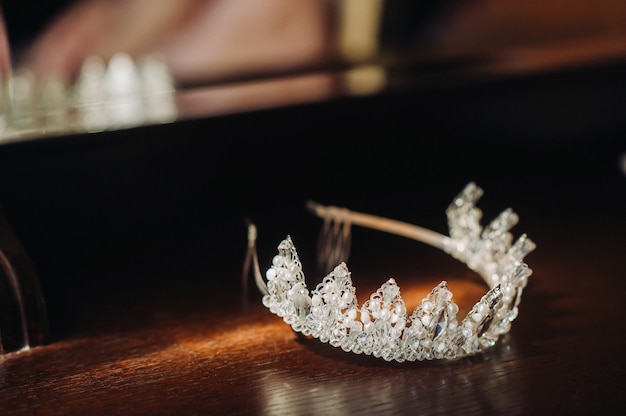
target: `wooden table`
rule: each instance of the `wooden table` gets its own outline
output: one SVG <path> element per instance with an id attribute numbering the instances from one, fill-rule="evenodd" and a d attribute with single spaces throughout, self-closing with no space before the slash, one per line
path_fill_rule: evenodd
<path id="1" fill-rule="evenodd" d="M 626 371 L 623 300 L 625 286 L 626 179 L 618 166 L 624 143 L 622 67 L 468 85 L 461 88 L 415 91 L 405 94 L 353 99 L 95 135 L 12 145 L 0 150 L 1 194 L 7 215 L 39 271 L 48 303 L 52 338 L 47 345 L 0 357 L 0 414 L 324 414 L 622 414 Z M 313 251 L 320 222 L 303 211 L 306 198 L 407 221 L 445 233 L 445 207 L 469 179 L 486 189 L 481 205 L 488 219 L 510 205 L 521 215 L 514 235 L 527 232 L 539 247 L 526 260 L 534 271 L 511 332 L 487 353 L 453 362 L 388 363 L 372 357 L 349 354 L 298 335 L 261 306 L 258 292 L 242 293 L 240 277 L 246 241 L 243 219 L 248 214 L 258 225 L 261 266 L 266 268 L 280 239 L 290 233 L 299 248 L 310 286 L 321 279 L 314 272 Z M 484 290 L 473 274 L 441 252 L 409 240 L 356 228 L 350 265 L 360 301 L 389 277 L 395 277 L 407 299 L 415 302 L 441 279 L 448 279 L 458 302 L 469 307 Z"/>

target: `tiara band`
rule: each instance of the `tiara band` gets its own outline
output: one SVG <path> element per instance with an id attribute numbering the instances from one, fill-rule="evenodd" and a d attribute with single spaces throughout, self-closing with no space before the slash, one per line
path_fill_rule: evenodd
<path id="1" fill-rule="evenodd" d="M 278 251 L 265 275 L 267 282 L 261 275 L 256 250 L 256 226 L 249 224 L 248 251 L 244 273 L 253 264 L 256 284 L 263 295 L 262 302 L 271 312 L 279 316 L 296 331 L 349 352 L 371 355 L 390 361 L 417 361 L 439 359 L 455 359 L 476 354 L 494 346 L 500 336 L 508 332 L 517 316 L 522 294 L 532 270 L 522 261 L 536 246 L 524 233 L 514 242 L 510 230 L 518 221 L 518 216 L 510 209 L 506 209 L 484 228 L 479 224 L 483 213 L 475 205 L 484 191 L 471 181 L 446 209 L 450 235 L 446 236 L 418 226 L 335 207 L 328 207 L 310 202 L 307 207 L 324 221 L 318 252 L 323 265 L 345 255 L 345 248 L 349 246 L 351 224 L 367 227 L 411 238 L 441 249 L 462 262 L 482 277 L 489 289 L 462 320 L 457 316 L 459 309 L 446 282 L 439 283 L 409 315 L 395 279 L 389 279 L 359 307 L 355 288 L 345 262 L 341 262 L 311 291 L 307 288 L 301 263 L 291 237 L 287 236 L 278 246 Z"/>

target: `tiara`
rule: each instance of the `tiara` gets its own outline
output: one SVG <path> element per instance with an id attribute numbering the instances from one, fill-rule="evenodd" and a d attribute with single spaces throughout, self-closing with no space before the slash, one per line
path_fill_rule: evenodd
<path id="1" fill-rule="evenodd" d="M 318 249 L 322 263 L 342 257 L 349 246 L 351 225 L 357 225 L 408 237 L 438 248 L 464 263 L 483 278 L 489 289 L 462 320 L 458 315 L 459 309 L 445 280 L 437 285 L 409 315 L 396 280 L 390 278 L 359 307 L 355 288 L 345 262 L 341 262 L 311 291 L 307 288 L 301 263 L 290 235 L 281 242 L 264 279 L 260 271 L 256 249 L 257 230 L 253 223 L 248 226 L 248 252 L 244 269 L 244 275 L 252 262 L 256 284 L 263 295 L 262 302 L 271 312 L 279 316 L 296 331 L 349 352 L 369 355 L 397 362 L 439 359 L 455 359 L 476 354 L 494 346 L 500 336 L 508 332 L 517 316 L 522 293 L 532 271 L 522 260 L 536 246 L 524 233 L 514 242 L 510 230 L 518 221 L 518 216 L 510 208 L 503 211 L 485 228 L 480 225 L 482 211 L 474 205 L 484 192 L 471 181 L 446 209 L 450 235 L 446 236 L 418 226 L 335 207 L 328 207 L 312 202 L 307 203 L 308 209 L 324 220 Z"/>

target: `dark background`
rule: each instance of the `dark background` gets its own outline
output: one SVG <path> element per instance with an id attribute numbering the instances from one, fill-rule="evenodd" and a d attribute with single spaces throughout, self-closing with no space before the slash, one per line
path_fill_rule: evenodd
<path id="1" fill-rule="evenodd" d="M 39 270 L 50 309 L 52 332 L 61 331 L 78 312 L 72 302 L 89 305 L 102 298 L 115 303 L 116 296 L 134 296 L 152 287 L 201 286 L 209 279 L 237 285 L 239 280 L 215 276 L 238 276 L 245 248 L 244 218 L 249 216 L 258 224 L 260 252 L 268 257 L 285 234 L 301 232 L 300 240 L 314 241 L 320 222 L 305 212 L 304 203 L 309 199 L 415 223 L 446 233 L 445 207 L 467 182 L 475 181 L 486 190 L 481 204 L 487 221 L 509 205 L 521 215 L 520 231 L 551 239 L 550 225 L 567 230 L 584 246 L 586 230 L 594 226 L 623 246 L 625 177 L 619 166 L 624 147 L 626 87 L 623 80 L 624 63 L 524 77 L 492 78 L 429 88 L 419 87 L 367 97 L 339 99 L 327 102 L 88 135 L 54 138 L 4 145 L 0 151 L 0 200 L 16 233 Z M 212 273 L 170 275 L 138 273 L 130 278 L 104 272 L 133 263 L 139 257 L 167 263 L 183 252 L 208 266 Z"/>
<path id="2" fill-rule="evenodd" d="M 67 7 L 76 2 L 72 0 L 38 1 L 39 0 L 9 1 L 1 1 L 0 3 L 7 28 L 7 34 L 12 46 L 13 51 L 18 51 L 22 48 L 26 47 L 55 18 L 61 14 Z"/>
<path id="3" fill-rule="evenodd" d="M 624 346 L 623 293 L 625 288 L 626 182 L 623 157 L 626 152 L 626 59 L 617 58 L 524 72 L 480 72 L 467 61 L 407 65 L 390 71 L 395 89 L 364 97 L 339 97 L 328 101 L 91 134 L 45 137 L 0 145 L 0 205 L 39 275 L 47 305 L 50 337 L 46 345 L 0 358 L 0 414 L 112 414 L 254 414 L 275 411 L 290 414 L 306 413 L 314 406 L 326 415 L 334 411 L 448 414 L 619 414 L 623 413 Z M 446 234 L 445 208 L 469 180 L 486 190 L 479 204 L 486 222 L 509 206 L 521 216 L 513 235 L 527 233 L 538 245 L 526 260 L 534 271 L 513 329 L 491 351 L 452 363 L 431 362 L 395 364 L 342 352 L 296 335 L 262 307 L 255 289 L 242 295 L 241 271 L 246 247 L 245 217 L 258 224 L 261 269 L 268 265 L 279 241 L 290 233 L 312 282 L 318 281 L 310 270 L 321 221 L 304 211 L 306 199 L 402 220 Z M 374 287 L 394 275 L 403 289 L 420 286 L 405 276 L 464 276 L 465 268 L 438 251 L 394 236 L 355 228 L 350 264 L 358 288 Z M 6 16 L 23 13 L 33 2 L 4 2 Z M 9 33 L 30 33 L 31 29 L 8 17 Z"/>

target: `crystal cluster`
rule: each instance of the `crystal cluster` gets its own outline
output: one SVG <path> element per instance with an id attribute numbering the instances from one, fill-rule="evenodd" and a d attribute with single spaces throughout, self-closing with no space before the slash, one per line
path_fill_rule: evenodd
<path id="1" fill-rule="evenodd" d="M 173 122 L 179 115 L 175 99 L 175 88 L 173 79 L 165 62 L 156 56 L 146 56 L 135 59 L 123 52 L 115 55 L 107 62 L 97 57 L 89 57 L 83 62 L 80 72 L 72 83 L 59 76 L 49 76 L 44 79 L 39 79 L 27 68 L 19 68 L 14 71 L 8 81 L 10 92 L 9 96 L 8 113 L 5 130 L 0 133 L 0 139 L 12 139 L 47 134 L 63 134 L 75 132 L 93 132 L 138 126 L 145 124 Z"/>
<path id="2" fill-rule="evenodd" d="M 532 270 L 521 260 L 536 246 L 524 235 L 513 244 L 509 230 L 517 221 L 517 215 L 510 210 L 506 210 L 483 229 L 480 225 L 481 211 L 474 205 L 483 191 L 471 182 L 453 201 L 447 211 L 451 236 L 445 247 L 446 252 L 465 263 L 483 277 L 490 289 L 472 308 L 464 318 L 458 316 L 459 309 L 445 281 L 436 286 L 409 315 L 395 280 L 390 278 L 360 306 L 345 262 L 340 264 L 311 292 L 307 288 L 300 261 L 290 236 L 282 241 L 267 273 L 267 293 L 263 298 L 263 304 L 297 331 L 349 352 L 361 353 L 397 362 L 439 359 L 453 359 L 477 353 L 494 345 L 499 336 L 509 331 L 512 321 L 516 318 L 522 293 Z"/>

